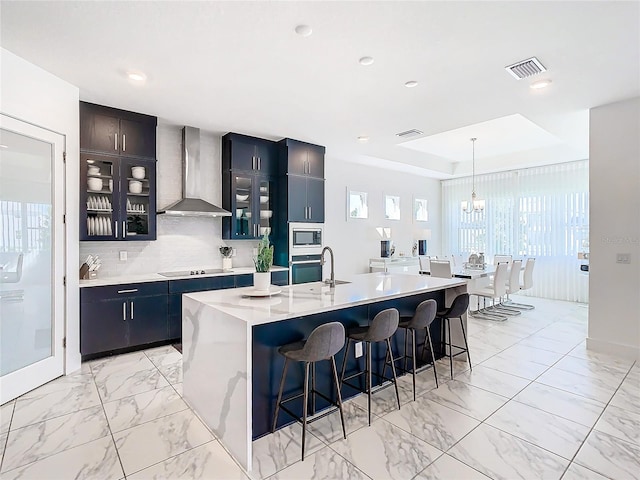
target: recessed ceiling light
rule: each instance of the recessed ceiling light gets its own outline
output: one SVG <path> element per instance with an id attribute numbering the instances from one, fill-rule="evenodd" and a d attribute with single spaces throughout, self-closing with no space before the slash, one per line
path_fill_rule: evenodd
<path id="1" fill-rule="evenodd" d="M 137 83 L 141 83 L 145 82 L 147 78 L 145 74 L 144 73 L 131 71 L 127 73 L 127 77 L 132 81 Z"/>
<path id="2" fill-rule="evenodd" d="M 366 66 L 370 65 L 374 63 L 374 61 L 373 57 L 368 56 L 364 56 L 359 59 L 359 64 L 362 65 Z"/>
<path id="3" fill-rule="evenodd" d="M 357 137 L 358 142 L 363 143 L 367 143 L 369 140 L 369 136 L 363 135 Z"/>
<path id="4" fill-rule="evenodd" d="M 551 84 L 553 80 L 547 79 L 545 80 L 541 80 L 534 82 L 530 84 L 530 88 L 535 89 L 540 89 L 545 88 Z"/>
<path id="5" fill-rule="evenodd" d="M 305 37 L 309 37 L 312 33 L 312 28 L 308 25 L 299 25 L 295 27 L 295 32 L 299 35 Z"/>
<path id="6" fill-rule="evenodd" d="M 410 88 L 412 88 L 418 85 L 418 82 L 416 81 L 408 81 L 405 83 L 405 87 Z"/>

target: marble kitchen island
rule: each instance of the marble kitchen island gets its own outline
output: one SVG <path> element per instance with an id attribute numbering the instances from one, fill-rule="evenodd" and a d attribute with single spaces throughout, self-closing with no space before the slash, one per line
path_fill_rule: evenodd
<path id="1" fill-rule="evenodd" d="M 340 284 L 332 289 L 319 282 L 282 287 L 281 293 L 267 298 L 247 298 L 253 287 L 193 293 L 183 295 L 183 341 L 184 397 L 194 410 L 247 471 L 251 470 L 252 440 L 269 432 L 279 382 L 284 360 L 276 351 L 280 345 L 306 338 L 315 327 L 326 322 L 339 321 L 346 326 L 365 325 L 380 311 L 386 308 L 397 307 L 401 315 L 411 315 L 420 302 L 429 298 L 435 299 L 440 309 L 449 304 L 456 295 L 466 291 L 466 280 L 434 278 L 427 276 L 377 273 L 352 276 L 350 283 Z M 317 366 L 316 381 L 318 389 L 332 396 L 329 362 L 320 362 Z M 285 387 L 285 396 L 302 389 L 302 369 L 291 366 Z M 352 348 L 347 365 L 348 371 L 358 368 L 364 358 L 355 359 Z M 383 363 L 384 349 L 373 349 L 373 362 L 380 367 Z M 395 354 L 401 353 L 404 339 L 399 330 L 393 346 Z M 356 394 L 357 390 L 345 386 L 342 391 L 345 399 Z M 295 420 L 281 414 L 278 428 Z M 434 343 L 440 336 L 439 325 L 434 325 Z M 327 402 L 317 401 L 317 411 L 327 407 Z M 343 359 L 344 348 L 336 357 L 339 367 Z"/>

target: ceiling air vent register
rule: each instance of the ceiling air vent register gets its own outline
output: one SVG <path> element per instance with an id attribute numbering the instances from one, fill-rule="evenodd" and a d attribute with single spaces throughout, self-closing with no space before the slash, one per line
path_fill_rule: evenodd
<path id="1" fill-rule="evenodd" d="M 532 76 L 546 71 L 546 67 L 544 67 L 540 61 L 535 57 L 530 58 L 505 67 L 506 70 L 518 80 Z"/>
<path id="2" fill-rule="evenodd" d="M 415 136 L 423 134 L 423 132 L 419 130 L 415 129 L 411 129 L 403 132 L 397 133 L 396 135 L 403 138 Z"/>

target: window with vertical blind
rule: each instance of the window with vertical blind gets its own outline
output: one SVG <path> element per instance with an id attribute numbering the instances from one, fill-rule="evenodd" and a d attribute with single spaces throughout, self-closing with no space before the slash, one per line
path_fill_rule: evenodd
<path id="1" fill-rule="evenodd" d="M 479 199 L 485 200 L 485 209 L 480 212 L 464 213 L 460 203 L 471 198 L 472 178 L 462 178 L 442 181 L 443 209 L 443 255 L 460 254 L 467 257 L 470 253 L 483 252 L 489 262 L 497 254 L 510 254 L 517 258 L 535 257 L 534 287 L 525 294 L 549 298 L 583 302 L 588 300 L 588 278 L 579 268 L 578 252 L 587 250 L 589 234 L 589 201 L 588 160 L 476 176 L 476 192 Z"/>

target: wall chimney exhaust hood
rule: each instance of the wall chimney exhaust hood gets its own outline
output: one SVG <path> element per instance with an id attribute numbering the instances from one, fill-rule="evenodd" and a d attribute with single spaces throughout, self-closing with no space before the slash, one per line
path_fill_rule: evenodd
<path id="1" fill-rule="evenodd" d="M 231 213 L 200 198 L 200 194 L 201 190 L 200 183 L 202 177 L 200 173 L 200 129 L 185 126 L 182 131 L 183 147 L 183 156 L 182 160 L 183 172 L 183 198 L 159 211 L 156 213 L 177 216 L 189 216 L 216 217 L 231 216 Z"/>

